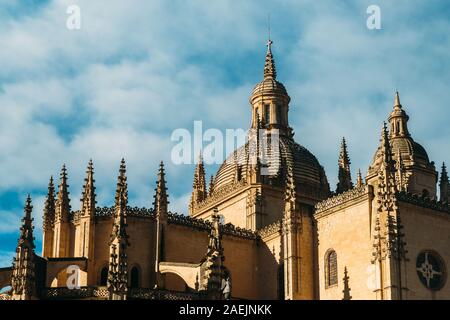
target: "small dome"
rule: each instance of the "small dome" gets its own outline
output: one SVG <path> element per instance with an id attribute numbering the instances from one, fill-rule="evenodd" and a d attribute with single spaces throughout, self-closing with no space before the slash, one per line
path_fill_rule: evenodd
<path id="1" fill-rule="evenodd" d="M 397 159 L 398 155 L 398 151 L 400 151 L 402 159 L 405 164 L 417 164 L 426 167 L 430 165 L 428 154 L 422 146 L 409 137 L 402 137 L 400 138 L 396 138 L 390 139 L 390 142 L 394 159 Z M 372 169 L 378 169 L 381 163 L 381 148 L 379 147 L 374 155 L 372 164 L 370 168 Z"/>
<path id="2" fill-rule="evenodd" d="M 287 90 L 283 84 L 272 78 L 266 78 L 261 82 L 257 84 L 254 88 L 251 96 L 252 98 L 259 95 L 277 95 L 288 96 Z"/>
<path id="3" fill-rule="evenodd" d="M 428 155 L 424 148 L 420 144 L 416 142 L 411 139 L 405 138 L 398 138 L 390 140 L 394 154 L 397 154 L 398 150 L 400 150 L 402 157 L 408 157 L 412 156 L 412 160 L 416 162 L 423 162 L 428 163 L 429 161 Z"/>
<path id="4" fill-rule="evenodd" d="M 291 165 L 294 173 L 294 177 L 299 193 L 306 192 L 313 190 L 319 199 L 329 196 L 329 185 L 323 168 L 318 161 L 315 156 L 304 147 L 296 143 L 292 138 L 280 136 L 279 152 L 275 154 L 269 154 L 268 157 L 269 180 L 272 180 L 275 185 L 283 186 L 285 181 L 285 170 Z M 239 172 L 242 179 L 246 179 L 248 169 L 249 143 L 241 147 L 231 154 L 221 166 L 218 171 L 215 178 L 214 185 L 216 190 L 234 182 L 236 179 L 236 172 Z"/>

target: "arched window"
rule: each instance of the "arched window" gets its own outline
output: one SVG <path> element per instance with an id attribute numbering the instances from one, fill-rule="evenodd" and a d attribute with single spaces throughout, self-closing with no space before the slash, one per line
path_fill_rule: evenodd
<path id="1" fill-rule="evenodd" d="M 137 267 L 135 266 L 131 269 L 130 276 L 130 287 L 133 288 L 138 288 L 139 286 L 139 271 Z"/>
<path id="2" fill-rule="evenodd" d="M 265 104 L 264 107 L 264 120 L 266 125 L 270 124 L 271 123 L 270 114 L 270 104 Z"/>
<path id="3" fill-rule="evenodd" d="M 326 287 L 337 285 L 338 281 L 337 264 L 337 255 L 335 251 L 331 249 L 327 251 L 325 258 L 325 275 Z"/>
<path id="4" fill-rule="evenodd" d="M 107 285 L 108 271 L 108 267 L 105 267 L 101 269 L 100 276 L 100 286 L 105 286 Z"/>

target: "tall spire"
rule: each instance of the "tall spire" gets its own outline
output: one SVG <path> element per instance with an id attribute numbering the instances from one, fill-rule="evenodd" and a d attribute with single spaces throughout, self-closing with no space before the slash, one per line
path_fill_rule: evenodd
<path id="1" fill-rule="evenodd" d="M 271 47 L 273 43 L 273 41 L 269 38 L 268 42 L 267 43 L 267 50 L 265 62 L 264 71 L 264 79 L 273 79 L 275 80 L 277 75 L 276 72 L 275 64 L 273 56 Z"/>
<path id="2" fill-rule="evenodd" d="M 160 273 L 159 264 L 160 262 L 165 260 L 165 251 L 164 249 L 165 245 L 166 231 L 168 216 L 168 204 L 169 204 L 166 185 L 165 176 L 164 165 L 162 160 L 159 167 L 157 182 L 157 186 L 155 190 L 154 203 L 154 210 L 156 217 L 156 221 L 155 264 L 155 270 L 156 274 L 155 285 L 156 288 L 164 288 L 164 276 Z"/>
<path id="3" fill-rule="evenodd" d="M 81 208 L 82 208 L 81 214 L 83 215 L 87 214 L 93 216 L 95 215 L 96 199 L 95 189 L 94 170 L 92 158 L 88 164 L 86 174 L 85 183 L 83 191 L 81 200 L 82 204 Z"/>
<path id="4" fill-rule="evenodd" d="M 208 195 L 211 196 L 211 195 L 214 191 L 214 176 L 212 175 L 211 174 L 209 186 Z"/>
<path id="5" fill-rule="evenodd" d="M 67 222 L 70 217 L 71 208 L 70 203 L 67 180 L 67 172 L 65 164 L 64 164 L 61 171 L 59 188 L 56 202 L 55 217 L 55 221 Z"/>
<path id="6" fill-rule="evenodd" d="M 48 192 L 45 203 L 43 213 L 43 236 L 42 251 L 43 257 L 53 257 L 54 230 L 55 224 L 55 189 L 54 184 L 53 177 L 50 177 L 50 180 L 48 188 Z"/>
<path id="7" fill-rule="evenodd" d="M 194 174 L 193 189 L 190 202 L 190 206 L 189 206 L 191 214 L 193 214 L 195 210 L 195 206 L 206 199 L 207 195 L 205 172 L 202 155 L 200 153 L 197 165 L 196 166 Z"/>
<path id="8" fill-rule="evenodd" d="M 157 217 L 163 217 L 167 216 L 168 210 L 168 205 L 169 203 L 168 199 L 166 183 L 165 178 L 164 164 L 161 160 L 160 164 L 157 181 L 157 186 L 155 190 L 154 203 L 154 210 Z"/>
<path id="9" fill-rule="evenodd" d="M 338 176 L 338 182 L 336 192 L 337 194 L 344 192 L 353 188 L 353 184 L 351 178 L 350 164 L 351 164 L 348 154 L 347 149 L 345 138 L 343 138 L 341 143 L 340 152 L 338 163 L 339 167 Z"/>
<path id="10" fill-rule="evenodd" d="M 55 190 L 53 176 L 51 176 L 50 179 L 48 187 L 48 192 L 45 203 L 44 207 L 43 224 L 43 230 L 45 231 L 49 231 L 53 230 L 55 217 Z"/>
<path id="11" fill-rule="evenodd" d="M 127 223 L 127 213 L 128 195 L 125 160 L 122 159 L 120 167 L 117 185 L 115 201 L 115 211 L 113 227 L 109 243 L 110 249 L 110 255 L 108 279 L 108 288 L 110 292 L 110 299 L 115 300 L 126 300 L 128 283 L 127 266 L 127 248 L 129 245 L 128 239 L 129 237 L 126 231 Z"/>
<path id="12" fill-rule="evenodd" d="M 22 225 L 20 229 L 20 236 L 18 240 L 18 244 L 16 250 L 16 257 L 14 258 L 12 276 L 12 295 L 14 300 L 30 300 L 35 293 L 35 266 L 34 264 L 35 260 L 33 226 L 33 219 L 31 215 L 33 207 L 31 204 L 31 198 L 28 194 L 24 209 L 24 216 L 22 219 Z"/>
<path id="13" fill-rule="evenodd" d="M 128 194 L 127 184 L 126 169 L 125 161 L 126 160 L 122 159 L 120 167 L 116 191 L 115 202 L 115 214 L 114 219 L 113 232 L 111 236 L 111 241 L 117 238 L 120 242 L 123 239 L 128 239 L 128 235 L 126 234 L 127 220 L 126 222 L 127 216 Z"/>
<path id="14" fill-rule="evenodd" d="M 445 163 L 443 163 L 441 173 L 439 187 L 440 185 L 440 201 L 442 202 L 446 202 L 448 203 L 450 199 L 450 186 L 449 179 Z"/>

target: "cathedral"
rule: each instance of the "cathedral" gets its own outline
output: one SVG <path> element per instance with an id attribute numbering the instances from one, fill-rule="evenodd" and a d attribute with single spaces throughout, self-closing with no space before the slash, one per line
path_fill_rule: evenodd
<path id="1" fill-rule="evenodd" d="M 9 287 L 0 296 L 0 300 L 41 300 L 64 299 L 127 300 L 146 299 L 187 300 L 223 299 L 223 281 L 229 278 L 231 283 L 231 299 L 342 300 L 362 300 L 450 299 L 450 284 L 447 280 L 447 267 L 450 263 L 450 185 L 445 163 L 439 176 L 425 149 L 415 141 L 408 127 L 409 118 L 397 92 L 386 123 L 382 124 L 379 145 L 364 177 L 359 170 L 353 183 L 346 140 L 342 140 L 338 163 L 338 185 L 331 190 L 324 169 L 314 155 L 295 141 L 293 129 L 289 125 L 290 97 L 284 85 L 278 81 L 272 49 L 272 43 L 269 39 L 262 81 L 255 86 L 250 96 L 251 130 L 262 131 L 265 140 L 277 138 L 277 148 L 266 150 L 258 134 L 249 136 L 246 144 L 234 151 L 207 184 L 205 168 L 201 157 L 196 165 L 188 216 L 169 211 L 169 195 L 163 162 L 158 167 L 154 199 L 149 199 L 147 208 L 132 207 L 128 202 L 126 162 L 122 160 L 119 168 L 114 205 L 110 207 L 96 207 L 96 193 L 93 161 L 89 161 L 79 211 L 71 210 L 67 168 L 62 167 L 58 185 L 50 178 L 44 213 L 34 213 L 30 195 L 26 199 L 16 252 L 12 265 L 0 268 L 0 288 Z M 35 214 L 43 214 L 43 243 L 41 253 L 35 248 L 33 232 Z M 266 154 L 268 161 L 260 159 L 262 153 Z"/>

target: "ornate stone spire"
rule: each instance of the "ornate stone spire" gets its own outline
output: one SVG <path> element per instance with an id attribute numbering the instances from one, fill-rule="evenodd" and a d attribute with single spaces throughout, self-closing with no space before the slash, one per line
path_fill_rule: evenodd
<path id="1" fill-rule="evenodd" d="M 282 240 L 284 272 L 285 276 L 284 281 L 284 292 L 286 300 L 293 300 L 298 298 L 299 292 L 299 287 L 298 282 L 300 278 L 299 269 L 299 265 L 300 257 L 298 247 L 298 241 L 302 228 L 302 222 L 300 214 L 296 204 L 297 199 L 295 179 L 292 165 L 289 164 L 287 168 L 285 188 L 285 205 L 282 229 Z"/>
<path id="2" fill-rule="evenodd" d="M 224 273 L 224 258 L 222 242 L 222 236 L 219 223 L 220 219 L 217 208 L 216 208 L 211 216 L 211 229 L 209 237 L 209 242 L 206 255 L 201 266 L 203 277 L 203 283 L 206 283 L 206 290 L 208 299 L 214 300 L 221 299 L 221 286 Z"/>
<path id="3" fill-rule="evenodd" d="M 440 201 L 443 202 L 447 202 L 448 204 L 450 197 L 450 186 L 449 179 L 445 163 L 443 163 L 441 173 L 439 187 L 440 185 Z"/>
<path id="4" fill-rule="evenodd" d="M 358 170 L 356 184 L 357 187 L 362 187 L 364 183 L 363 182 L 361 171 L 359 168 Z"/>
<path id="5" fill-rule="evenodd" d="M 109 243 L 110 247 L 110 255 L 108 281 L 108 288 L 110 292 L 110 299 L 115 300 L 126 300 L 128 283 L 127 266 L 127 248 L 129 245 L 127 231 L 127 212 L 128 196 L 126 172 L 125 160 L 122 159 L 119 172 L 115 200 L 115 211 L 113 227 Z"/>
<path id="6" fill-rule="evenodd" d="M 210 180 L 208 194 L 211 195 L 214 191 L 214 177 L 215 176 L 211 175 Z"/>
<path id="7" fill-rule="evenodd" d="M 46 231 L 52 231 L 54 226 L 55 216 L 55 190 L 53 176 L 52 177 L 51 175 L 50 180 L 48 187 L 48 192 L 45 203 L 44 207 L 43 222 L 43 230 Z"/>
<path id="8" fill-rule="evenodd" d="M 350 164 L 351 164 L 348 154 L 347 149 L 345 138 L 343 138 L 341 144 L 340 153 L 338 163 L 339 167 L 338 176 L 338 182 L 336 192 L 337 194 L 344 192 L 353 188 L 353 184 L 351 178 Z"/>
<path id="9" fill-rule="evenodd" d="M 400 214 L 397 201 L 396 194 L 398 190 L 395 176 L 396 174 L 395 162 L 393 159 L 392 150 L 385 122 L 384 123 L 381 136 L 381 165 L 378 171 L 378 183 L 376 187 L 377 203 L 378 203 L 375 220 L 372 258 L 372 264 L 377 262 L 380 269 L 382 288 L 392 287 L 395 290 L 388 290 L 391 297 L 401 300 L 403 291 L 402 280 L 405 276 L 405 271 L 401 260 L 405 260 L 407 251 L 405 247 L 406 243 L 403 240 L 404 235 L 401 231 L 403 227 L 400 220 Z M 382 300 L 385 293 L 385 289 L 382 289 L 381 294 Z M 389 274 L 388 279 L 384 274 Z M 386 259 L 386 263 L 381 261 Z"/>
<path id="10" fill-rule="evenodd" d="M 30 300 L 35 294 L 36 285 L 35 282 L 35 256 L 34 247 L 35 249 L 33 231 L 33 218 L 31 218 L 32 208 L 30 195 L 28 195 L 24 209 L 24 216 L 22 219 L 22 225 L 20 229 L 20 236 L 18 240 L 18 244 L 16 250 L 16 257 L 14 258 L 12 276 L 12 297 L 16 300 Z"/>
<path id="11" fill-rule="evenodd" d="M 48 192 L 45 203 L 43 213 L 43 238 L 42 251 L 43 257 L 52 257 L 53 255 L 54 232 L 55 222 L 55 189 L 54 184 L 53 177 L 50 177 L 50 180 L 48 188 Z"/>
<path id="12" fill-rule="evenodd" d="M 154 210 L 156 217 L 156 237 L 155 264 L 156 279 L 155 288 L 164 288 L 164 276 L 160 273 L 159 268 L 159 263 L 165 259 L 164 245 L 165 241 L 166 233 L 166 229 L 168 217 L 168 204 L 169 204 L 166 185 L 165 176 L 164 165 L 162 160 L 159 167 L 157 182 L 157 186 L 155 190 L 154 203 Z"/>
<path id="13" fill-rule="evenodd" d="M 164 165 L 162 161 L 160 163 L 157 182 L 157 186 L 155 190 L 154 203 L 153 203 L 156 216 L 163 218 L 163 217 L 167 218 L 168 210 L 168 204 L 169 204 L 166 185 L 165 176 Z"/>
<path id="14" fill-rule="evenodd" d="M 82 202 L 81 209 L 81 214 L 84 215 L 86 214 L 94 217 L 95 213 L 96 201 L 95 186 L 93 161 L 91 159 L 88 164 L 87 170 L 86 172 L 87 176 L 85 179 L 85 183 L 82 195 L 81 202 Z"/>
<path id="15" fill-rule="evenodd" d="M 193 189 L 189 208 L 192 215 L 195 210 L 195 206 L 199 203 L 206 199 L 207 195 L 206 187 L 205 172 L 202 155 L 200 153 L 197 165 L 196 166 L 194 174 Z"/>
<path id="16" fill-rule="evenodd" d="M 264 71 L 264 79 L 270 78 L 275 80 L 277 75 L 276 72 L 275 64 L 271 48 L 273 42 L 270 38 L 267 43 L 267 50 L 265 62 Z"/>
<path id="17" fill-rule="evenodd" d="M 383 163 L 385 167 L 391 170 L 391 173 L 394 169 L 394 165 L 393 167 L 394 162 L 393 157 L 392 150 L 389 139 L 386 123 L 384 121 L 381 136 L 381 151 L 383 159 Z"/>
<path id="18" fill-rule="evenodd" d="M 285 211 L 284 216 L 285 222 L 290 223 L 291 223 L 293 218 L 295 218 L 296 208 L 296 188 L 294 176 L 293 169 L 291 165 L 289 165 L 287 169 L 286 177 L 285 196 Z"/>
<path id="19" fill-rule="evenodd" d="M 69 194 L 68 190 L 67 177 L 67 172 L 66 167 L 67 166 L 63 165 L 60 176 L 60 181 L 58 193 L 56 202 L 55 217 L 55 222 L 68 222 L 70 218 L 70 214 L 71 210 Z"/>
<path id="20" fill-rule="evenodd" d="M 407 191 L 407 179 L 405 166 L 403 160 L 402 154 L 401 153 L 399 148 L 397 151 L 396 171 L 397 170 L 396 174 L 396 178 L 398 186 L 399 191 Z"/>

